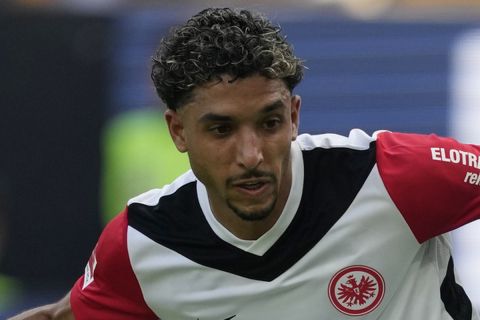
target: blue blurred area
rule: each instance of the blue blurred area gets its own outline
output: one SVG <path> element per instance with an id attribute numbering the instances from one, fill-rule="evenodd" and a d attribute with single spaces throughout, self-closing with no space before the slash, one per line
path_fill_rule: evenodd
<path id="1" fill-rule="evenodd" d="M 294 47 L 296 54 L 306 61 L 305 79 L 295 91 L 302 97 L 301 131 L 314 133 L 331 132 L 346 134 L 351 128 L 361 128 L 370 133 L 379 129 L 428 133 L 447 134 L 447 122 L 449 102 L 449 82 L 451 51 L 457 38 L 467 31 L 480 25 L 472 21 L 427 22 L 373 21 L 361 21 L 306 12 L 304 18 L 300 18 L 298 9 L 294 18 L 286 12 L 275 15 L 274 20 L 283 26 L 283 30 Z M 101 103 L 102 115 L 92 114 L 102 125 L 113 117 L 123 112 L 160 104 L 150 81 L 150 59 L 160 39 L 172 25 L 181 22 L 193 12 L 187 10 L 150 8 L 146 10 L 134 10 L 107 15 L 108 31 L 103 39 L 108 46 L 103 63 L 106 72 L 102 87 L 105 96 Z M 42 241 L 37 238 L 25 239 L 23 230 L 18 230 L 19 224 L 13 223 L 10 227 L 8 269 L 21 268 L 28 270 L 15 275 L 20 285 L 16 290 L 0 292 L 0 301 L 11 295 L 16 299 L 4 310 L 0 310 L 0 319 L 24 309 L 61 298 L 71 285 L 72 275 L 58 275 L 58 280 L 50 267 L 42 267 L 41 259 L 37 260 L 34 266 L 17 262 L 16 257 L 26 250 L 19 243 Z M 97 237 L 96 228 L 89 228 L 77 239 L 62 240 L 58 239 L 47 244 L 52 246 L 59 242 L 61 250 L 69 251 L 73 244 L 86 237 L 91 248 L 91 240 Z M 98 181 L 92 180 L 77 197 L 81 199 L 98 199 Z M 47 248 L 38 247 L 34 255 L 55 260 L 58 268 L 62 269 L 63 258 L 61 254 L 51 256 Z M 90 222 L 79 219 L 64 219 L 60 221 L 66 230 L 72 230 Z M 26 275 L 29 268 L 35 268 L 37 277 L 48 274 L 49 278 L 37 281 Z M 47 230 L 55 216 L 50 216 L 38 228 Z M 80 265 L 70 272 L 80 275 L 84 265 Z M 100 215 L 97 208 L 89 211 L 90 217 Z M 91 17 L 83 15 L 84 24 L 89 26 Z M 78 38 L 72 37 L 73 47 L 78 46 Z M 80 260 L 85 260 L 86 253 L 82 248 Z M 49 115 L 45 114 L 41 121 L 49 122 Z M 68 20 L 63 19 L 61 24 L 69 24 Z M 87 46 L 84 50 L 95 50 Z"/>
<path id="2" fill-rule="evenodd" d="M 303 107 L 302 130 L 313 132 L 334 132 L 347 133 L 352 127 L 358 127 L 370 132 L 380 129 L 400 131 L 433 132 L 445 134 L 445 120 L 448 101 L 448 53 L 455 38 L 466 26 L 462 24 L 443 25 L 424 23 L 361 22 L 355 21 L 325 21 L 313 19 L 299 24 L 284 24 L 284 29 L 295 45 L 298 55 L 306 58 L 309 69 L 305 80 L 298 90 L 303 98 Z"/>

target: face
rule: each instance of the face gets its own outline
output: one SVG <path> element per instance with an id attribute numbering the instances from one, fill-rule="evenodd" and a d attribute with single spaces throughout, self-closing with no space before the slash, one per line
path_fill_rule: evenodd
<path id="1" fill-rule="evenodd" d="M 261 76 L 254 76 L 229 82 L 230 77 L 225 76 L 222 82 L 213 82 L 194 90 L 192 100 L 177 111 L 168 110 L 165 115 L 173 140 L 180 151 L 188 153 L 192 169 L 198 178 L 206 187 L 212 209 L 215 215 L 220 221 L 260 221 L 272 219 L 272 215 L 280 214 L 288 196 L 291 183 L 291 171 L 290 154 L 291 142 L 297 135 L 300 100 L 299 96 L 292 96 L 283 81 L 276 79 L 272 80 Z"/>

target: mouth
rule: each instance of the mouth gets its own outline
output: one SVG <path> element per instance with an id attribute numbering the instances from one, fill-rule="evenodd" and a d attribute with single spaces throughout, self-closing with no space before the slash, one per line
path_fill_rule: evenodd
<path id="1" fill-rule="evenodd" d="M 258 179 L 251 179 L 236 181 L 236 182 L 232 184 L 234 188 L 243 193 L 256 196 L 259 195 L 268 189 L 268 186 L 271 185 L 271 181 L 269 179 L 265 178 L 260 179 L 256 178 Z"/>

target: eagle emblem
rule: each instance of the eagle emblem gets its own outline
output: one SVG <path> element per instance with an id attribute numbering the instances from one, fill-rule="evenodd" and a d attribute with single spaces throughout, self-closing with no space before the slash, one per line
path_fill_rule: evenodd
<path id="1" fill-rule="evenodd" d="M 336 309 L 345 314 L 355 316 L 364 315 L 371 312 L 379 306 L 384 296 L 385 286 L 383 278 L 379 272 L 372 268 L 365 266 L 358 265 L 354 266 L 350 266 L 339 271 L 334 275 L 330 281 L 328 289 L 328 294 L 331 302 Z"/>

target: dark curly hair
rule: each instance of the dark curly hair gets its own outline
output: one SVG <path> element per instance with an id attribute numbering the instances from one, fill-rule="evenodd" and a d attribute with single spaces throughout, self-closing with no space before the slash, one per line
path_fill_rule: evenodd
<path id="1" fill-rule="evenodd" d="M 152 59 L 153 63 L 151 76 L 159 96 L 166 104 L 168 108 L 175 110 L 188 102 L 195 87 L 216 80 L 221 81 L 221 76 L 227 74 L 233 77 L 233 80 L 259 74 L 271 79 L 282 79 L 291 92 L 303 77 L 303 62 L 294 56 L 292 48 L 286 41 L 285 37 L 280 34 L 280 27 L 273 25 L 265 16 L 253 14 L 246 10 L 236 10 L 228 8 L 208 8 L 195 15 L 183 25 L 171 31 L 170 35 L 162 40 L 159 48 Z"/>

